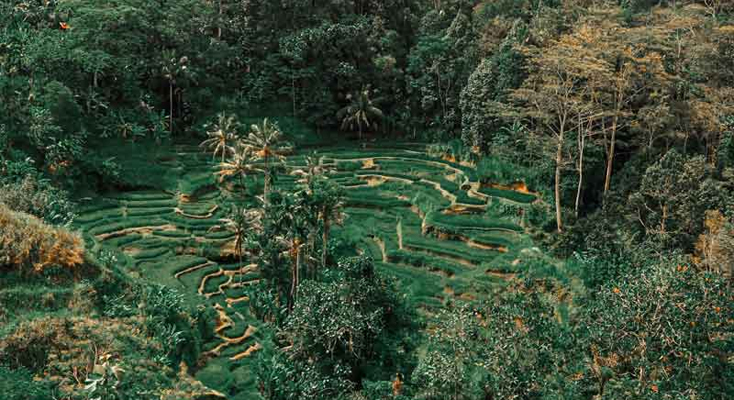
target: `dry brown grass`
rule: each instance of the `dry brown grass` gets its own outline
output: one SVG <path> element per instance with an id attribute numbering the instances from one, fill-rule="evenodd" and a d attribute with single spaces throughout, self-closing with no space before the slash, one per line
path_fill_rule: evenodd
<path id="1" fill-rule="evenodd" d="M 38 274 L 48 267 L 56 266 L 71 268 L 81 265 L 84 261 L 84 246 L 81 236 L 64 229 L 56 228 L 46 224 L 36 217 L 26 213 L 12 211 L 4 204 L 0 202 L 0 266 L 8 266 L 20 269 L 24 272 L 28 269 Z"/>

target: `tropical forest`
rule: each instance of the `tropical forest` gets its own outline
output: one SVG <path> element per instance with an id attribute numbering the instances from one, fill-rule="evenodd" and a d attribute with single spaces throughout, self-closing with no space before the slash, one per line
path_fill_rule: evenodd
<path id="1" fill-rule="evenodd" d="M 0 0 L 0 400 L 734 400 L 734 0 Z"/>

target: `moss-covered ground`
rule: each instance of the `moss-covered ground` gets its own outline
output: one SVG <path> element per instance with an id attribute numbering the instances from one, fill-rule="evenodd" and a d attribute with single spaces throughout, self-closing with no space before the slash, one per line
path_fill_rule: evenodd
<path id="1" fill-rule="evenodd" d="M 347 189 L 344 224 L 334 229 L 334 237 L 355 252 L 372 256 L 385 274 L 395 277 L 407 300 L 422 312 L 429 315 L 448 301 L 485 297 L 511 283 L 524 268 L 523 251 L 531 246 L 524 232 L 522 212 L 514 219 L 491 214 L 490 202 L 506 202 L 521 207 L 537 200 L 535 195 L 510 188 L 481 187 L 472 167 L 429 157 L 422 144 L 377 145 L 357 147 L 319 147 L 316 152 L 332 169 L 328 174 Z M 123 149 L 135 170 L 122 171 L 134 181 L 129 190 L 85 199 L 76 223 L 91 246 L 118 252 L 130 273 L 176 288 L 184 295 L 191 307 L 213 307 L 218 317 L 214 339 L 206 345 L 207 362 L 197 371 L 197 378 L 218 391 L 234 395 L 233 399 L 256 398 L 254 375 L 251 370 L 252 354 L 267 345 L 262 326 L 250 313 L 245 290 L 258 280 L 258 268 L 235 263 L 228 251 L 232 237 L 227 231 L 212 230 L 226 214 L 232 202 L 242 197 L 231 194 L 232 187 L 222 186 L 215 181 L 216 162 L 195 145 L 177 145 L 156 150 L 135 151 L 132 147 Z M 290 170 L 305 165 L 305 156 L 315 149 L 305 149 L 288 156 L 286 163 Z M 287 190 L 298 184 L 293 176 L 283 174 L 276 179 L 275 186 Z M 254 178 L 247 183 L 251 196 L 260 192 L 261 179 Z"/>

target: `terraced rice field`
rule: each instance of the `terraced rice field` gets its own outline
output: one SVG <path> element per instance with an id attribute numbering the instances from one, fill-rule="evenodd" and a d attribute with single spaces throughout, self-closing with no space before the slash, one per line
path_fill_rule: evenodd
<path id="1" fill-rule="evenodd" d="M 497 201 L 517 205 L 519 209 L 538 199 L 523 187 L 491 187 L 478 183 L 473 168 L 427 156 L 420 145 L 400 148 L 344 149 L 323 147 L 317 152 L 332 169 L 330 178 L 344 186 L 347 194 L 344 224 L 334 229 L 334 237 L 349 242 L 357 253 L 371 255 L 382 271 L 396 278 L 400 289 L 414 300 L 421 311 L 430 313 L 451 299 L 470 299 L 488 295 L 512 281 L 523 266 L 521 251 L 531 244 L 523 234 L 522 216 L 509 220 L 496 217 L 487 211 L 489 203 Z M 213 307 L 219 317 L 212 341 L 207 346 L 209 376 L 224 369 L 236 377 L 223 382 L 203 382 L 222 392 L 236 392 L 243 399 L 256 393 L 248 363 L 251 355 L 262 348 L 262 326 L 249 314 L 245 289 L 259 280 L 257 267 L 246 262 L 239 266 L 231 256 L 231 233 L 214 229 L 226 215 L 232 200 L 231 188 L 220 187 L 215 180 L 216 163 L 195 146 L 177 146 L 174 153 L 151 161 L 167 168 L 177 186 L 156 190 L 134 190 L 88 201 L 76 222 L 93 246 L 115 251 L 132 273 L 178 289 L 191 304 Z M 287 164 L 290 170 L 305 166 L 306 150 L 288 157 Z M 287 189 L 297 184 L 294 176 L 285 174 L 276 178 L 276 187 Z M 259 193 L 261 182 L 256 180 L 248 184 L 251 194 Z"/>

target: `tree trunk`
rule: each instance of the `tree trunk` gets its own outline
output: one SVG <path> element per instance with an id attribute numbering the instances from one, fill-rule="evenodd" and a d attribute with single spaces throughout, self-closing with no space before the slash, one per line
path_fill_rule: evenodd
<path id="1" fill-rule="evenodd" d="M 222 0 L 218 0 L 218 20 L 217 25 L 218 23 L 217 32 L 217 39 L 221 41 L 222 31 L 221 25 L 222 21 L 221 17 L 223 12 L 222 5 Z"/>
<path id="2" fill-rule="evenodd" d="M 300 273 L 302 261 L 302 247 L 300 241 L 296 250 L 296 282 L 295 286 L 294 299 L 297 294 L 298 287 L 300 283 Z"/>
<path id="3" fill-rule="evenodd" d="M 561 173 L 562 158 L 563 142 L 563 136 L 562 132 L 559 141 L 556 156 L 555 181 L 555 206 L 556 210 L 557 230 L 559 233 L 562 232 L 562 225 L 561 202 L 560 195 Z"/>
<path id="4" fill-rule="evenodd" d="M 269 161 L 267 156 L 266 155 L 265 162 L 265 173 L 264 178 L 263 197 L 263 201 L 266 206 L 269 204 L 268 198 L 269 196 L 270 176 Z"/>
<path id="5" fill-rule="evenodd" d="M 169 80 L 169 129 L 171 136 L 173 133 L 173 84 L 171 80 Z"/>
<path id="6" fill-rule="evenodd" d="M 582 191 L 583 179 L 583 167 L 585 144 L 585 135 L 581 130 L 580 123 L 579 126 L 579 152 L 578 175 L 578 184 L 576 197 L 575 204 L 575 212 L 577 218 L 578 216 L 579 208 Z"/>
<path id="7" fill-rule="evenodd" d="M 296 259 L 293 266 L 292 277 L 292 282 L 290 295 L 291 299 L 291 310 L 292 306 L 295 302 L 297 294 L 297 289 L 299 282 L 299 273 L 301 261 L 301 248 L 300 244 L 296 238 L 293 242 L 293 246 L 295 246 Z"/>
<path id="8" fill-rule="evenodd" d="M 264 204 L 267 205 L 270 203 L 268 201 L 269 193 L 270 173 L 266 171 L 264 178 L 263 197 Z"/>
<path id="9" fill-rule="evenodd" d="M 237 255 L 240 268 L 238 276 L 239 277 L 238 282 L 238 283 L 242 283 L 243 279 L 243 272 L 242 272 L 244 267 L 242 261 L 242 244 L 238 242 Z"/>
<path id="10" fill-rule="evenodd" d="M 176 104 L 178 115 L 181 117 L 183 114 L 182 106 L 183 104 L 183 90 L 181 90 L 179 89 L 177 93 L 177 104 Z"/>
<path id="11" fill-rule="evenodd" d="M 330 231 L 330 222 L 329 218 L 325 215 L 324 217 L 323 224 L 324 224 L 322 236 L 322 245 L 321 264 L 322 268 L 326 268 L 327 256 L 327 250 Z M 313 277 L 316 278 L 316 272 Z"/>
<path id="12" fill-rule="evenodd" d="M 608 151 L 607 160 L 605 181 L 604 190 L 604 194 L 606 194 L 610 188 L 610 184 L 612 172 L 614 156 L 615 152 L 615 144 L 616 134 L 618 122 L 618 117 L 616 114 L 613 119 L 611 137 Z"/>
<path id="13" fill-rule="evenodd" d="M 239 178 L 239 179 L 241 187 L 241 190 L 243 198 L 246 197 L 246 188 L 244 180 L 244 178 L 241 174 Z"/>

